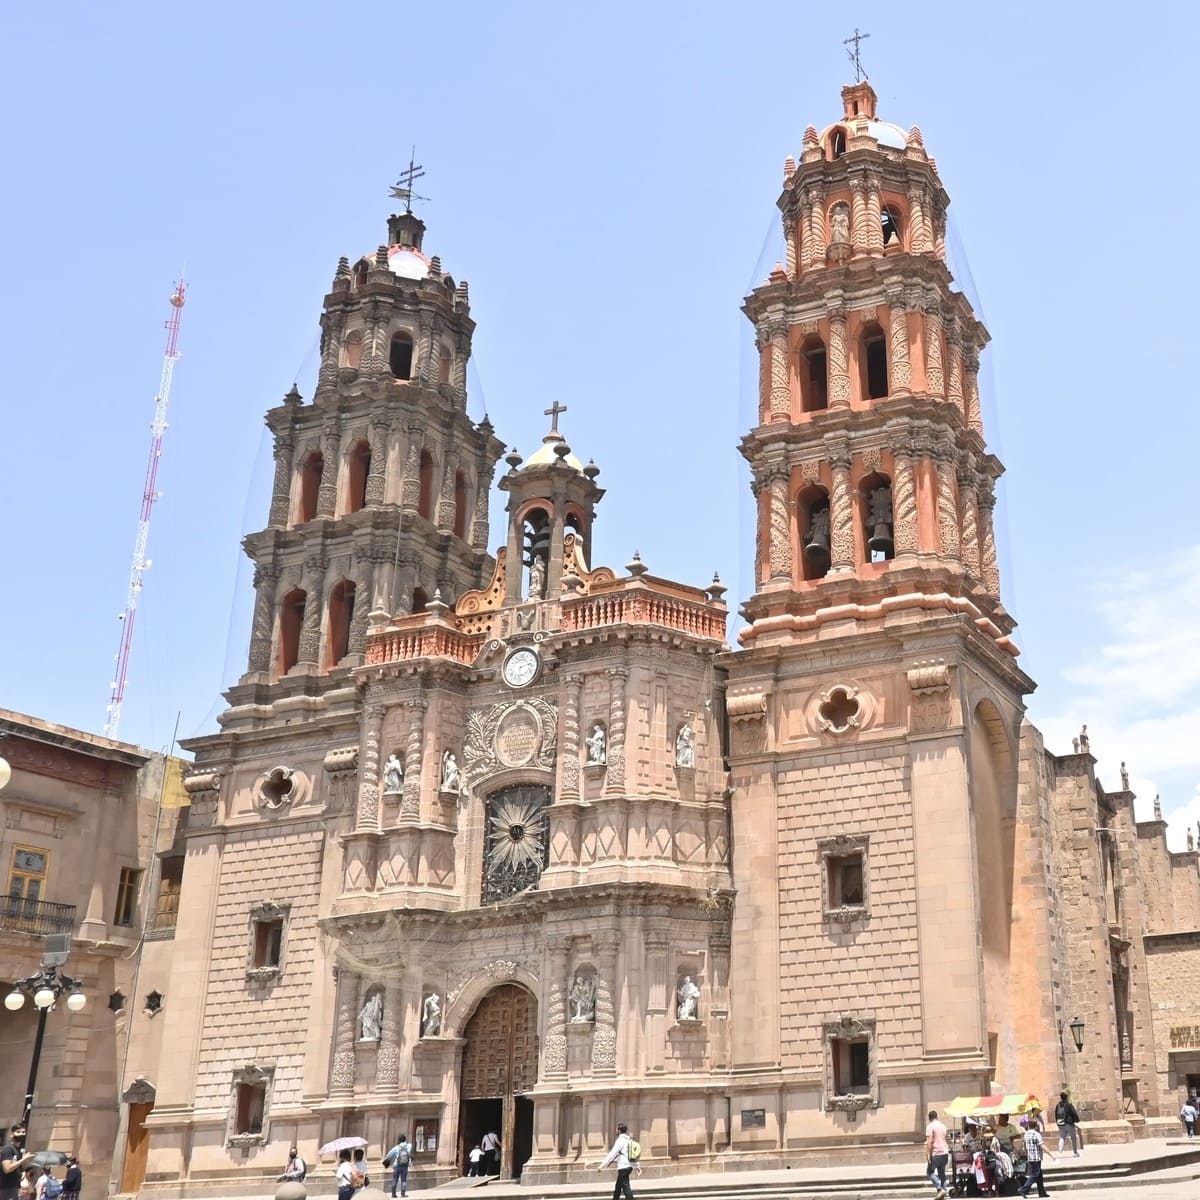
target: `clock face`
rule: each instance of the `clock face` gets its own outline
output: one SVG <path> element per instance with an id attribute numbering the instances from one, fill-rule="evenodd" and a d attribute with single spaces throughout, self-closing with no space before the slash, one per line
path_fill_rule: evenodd
<path id="1" fill-rule="evenodd" d="M 510 686 L 516 688 L 527 686 L 534 681 L 540 670 L 540 658 L 537 652 L 530 648 L 520 648 L 510 653 L 504 664 L 502 672 L 504 681 Z"/>

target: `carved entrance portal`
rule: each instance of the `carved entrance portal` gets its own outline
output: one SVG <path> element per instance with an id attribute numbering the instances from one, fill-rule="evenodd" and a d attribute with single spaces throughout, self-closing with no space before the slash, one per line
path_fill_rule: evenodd
<path id="1" fill-rule="evenodd" d="M 485 996 L 464 1029 L 461 1088 L 460 1151 L 464 1165 L 468 1152 L 489 1132 L 496 1132 L 501 1139 L 500 1168 L 502 1178 L 518 1178 L 523 1164 L 532 1152 L 532 1103 L 523 1096 L 537 1083 L 537 999 L 523 987 L 506 983 Z"/>

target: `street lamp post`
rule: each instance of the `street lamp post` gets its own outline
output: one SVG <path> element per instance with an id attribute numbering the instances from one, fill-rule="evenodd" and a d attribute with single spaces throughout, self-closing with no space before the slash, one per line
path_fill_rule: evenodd
<path id="1" fill-rule="evenodd" d="M 17 981 L 4 1000 L 5 1008 L 15 1012 L 22 1008 L 28 994 L 38 1011 L 38 1023 L 23 1109 L 21 1124 L 24 1128 L 27 1142 L 29 1126 L 33 1107 L 47 1016 L 62 996 L 67 995 L 66 1005 L 71 1012 L 79 1012 L 86 1006 L 86 999 L 79 981 L 59 971 L 58 965 L 44 962 L 42 968 L 35 974 Z"/>

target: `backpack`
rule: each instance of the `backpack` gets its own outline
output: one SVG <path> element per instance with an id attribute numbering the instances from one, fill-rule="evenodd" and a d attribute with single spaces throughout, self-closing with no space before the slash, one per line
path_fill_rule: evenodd
<path id="1" fill-rule="evenodd" d="M 410 1157 L 409 1145 L 407 1142 L 400 1145 L 397 1154 L 396 1160 L 398 1164 L 405 1165 L 409 1163 Z"/>
<path id="2" fill-rule="evenodd" d="M 63 1191 L 63 1186 L 62 1182 L 53 1176 L 48 1176 L 43 1187 L 43 1196 L 44 1200 L 58 1200 Z"/>
<path id="3" fill-rule="evenodd" d="M 353 1188 L 358 1189 L 365 1186 L 365 1176 L 362 1170 L 357 1167 L 353 1167 L 350 1176 L 350 1183 Z"/>
<path id="4" fill-rule="evenodd" d="M 641 1159 L 642 1150 L 640 1143 L 632 1137 L 629 1137 L 626 1151 L 626 1155 L 631 1163 L 636 1163 Z"/>

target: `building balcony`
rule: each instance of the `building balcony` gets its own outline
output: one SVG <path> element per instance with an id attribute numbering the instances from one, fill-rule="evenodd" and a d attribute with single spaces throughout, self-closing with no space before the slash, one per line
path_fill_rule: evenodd
<path id="1" fill-rule="evenodd" d="M 76 924 L 76 906 L 16 897 L 0 897 L 0 931 L 9 931 L 35 935 L 70 933 L 74 931 Z"/>

